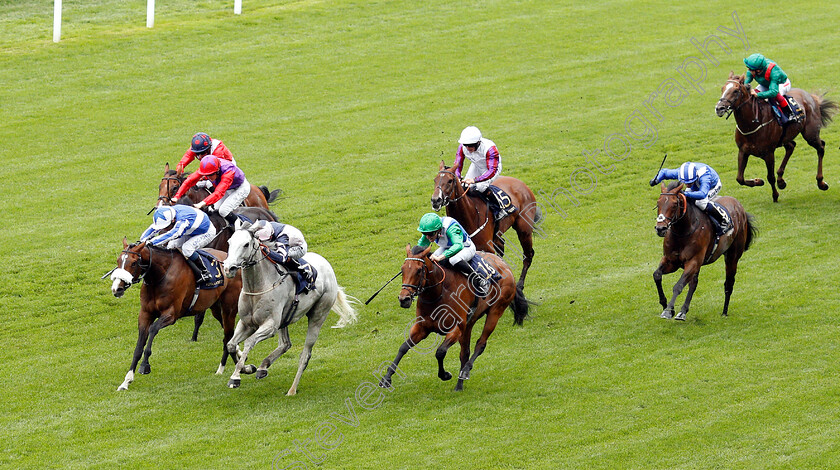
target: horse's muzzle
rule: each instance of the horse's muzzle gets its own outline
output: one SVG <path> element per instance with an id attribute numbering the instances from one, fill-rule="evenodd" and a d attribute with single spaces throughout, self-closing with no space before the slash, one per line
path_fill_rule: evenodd
<path id="1" fill-rule="evenodd" d="M 411 307 L 412 301 L 412 297 L 410 296 L 405 296 L 401 295 L 397 298 L 399 298 L 399 302 L 401 307 L 406 309 Z"/>
<path id="2" fill-rule="evenodd" d="M 227 267 L 229 266 L 223 266 L 223 270 L 224 274 L 227 278 L 231 278 L 235 277 L 236 273 L 236 271 L 241 267 L 234 265 L 234 266 Z"/>
<path id="3" fill-rule="evenodd" d="M 431 200 L 431 204 L 434 211 L 439 211 L 443 205 L 443 199 L 441 198 L 432 198 Z"/>
<path id="4" fill-rule="evenodd" d="M 656 232 L 659 237 L 665 237 L 666 234 L 668 229 L 666 226 L 662 226 L 657 225 L 655 228 Z"/>
<path id="5" fill-rule="evenodd" d="M 723 106 L 719 105 L 715 107 L 715 111 L 718 117 L 723 117 L 729 109 L 727 106 Z"/>

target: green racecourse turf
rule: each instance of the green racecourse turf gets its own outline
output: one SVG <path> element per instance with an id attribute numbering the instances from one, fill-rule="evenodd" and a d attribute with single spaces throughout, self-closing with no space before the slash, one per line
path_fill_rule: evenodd
<path id="1" fill-rule="evenodd" d="M 827 193 L 815 186 L 816 153 L 801 140 L 787 171 L 788 186 L 774 205 L 768 188 L 738 187 L 732 122 L 717 118 L 712 109 L 729 69 L 742 70 L 741 58 L 759 51 L 778 61 L 798 87 L 839 96 L 838 3 L 786 1 L 785 7 L 714 2 L 476 2 L 245 1 L 241 17 L 232 15 L 232 1 L 159 1 L 155 28 L 145 29 L 144 0 L 65 1 L 63 39 L 51 43 L 51 1 L 0 1 L 0 144 L 3 228 L 0 232 L 0 387 L 0 468 L 252 468 L 289 467 L 308 458 L 297 449 L 275 461 L 276 455 L 304 441 L 321 468 L 837 468 L 840 464 L 837 324 L 840 175 L 840 126 L 825 129 Z M 525 293 L 540 304 L 520 329 L 507 312 L 461 394 L 437 378 L 434 356 L 409 352 L 391 391 L 375 409 L 361 409 L 353 396 L 380 363 L 393 358 L 413 313 L 397 304 L 398 280 L 360 311 L 360 322 L 343 330 L 324 328 L 297 396 L 288 398 L 305 326 L 292 326 L 293 347 L 261 382 L 244 375 L 242 389 L 227 389 L 228 374 L 216 376 L 222 328 L 208 315 L 198 343 L 190 343 L 191 318 L 162 331 L 155 343 L 151 375 L 138 377 L 127 392 L 117 392 L 135 346 L 139 286 L 116 300 L 100 276 L 114 266 L 124 234 L 134 240 L 148 224 L 164 162 L 176 163 L 193 132 L 204 130 L 226 142 L 252 182 L 283 189 L 285 197 L 273 207 L 285 221 L 303 229 L 311 249 L 330 259 L 346 292 L 364 300 L 400 269 L 406 243 L 416 241 L 415 223 L 428 207 L 439 159 L 451 162 L 460 129 L 473 123 L 499 145 L 506 173 L 549 195 L 586 163 L 582 154 L 603 148 L 605 137 L 621 132 L 634 109 L 650 120 L 658 133 L 647 149 L 636 139 L 625 159 L 615 162 L 609 175 L 578 173 L 578 207 L 558 196 L 565 218 L 540 197 L 547 211 Z M 687 323 L 661 320 L 652 275 L 662 251 L 654 230 L 656 190 L 646 186 L 667 151 L 669 167 L 690 159 L 708 162 L 722 174 L 723 194 L 736 196 L 756 219 L 762 232 L 741 262 L 728 319 L 722 317 L 724 264 L 704 267 Z M 732 50 L 711 49 L 721 64 L 709 64 L 701 95 L 676 70 L 688 56 L 700 55 L 689 40 L 717 34 Z M 662 119 L 657 121 L 642 102 L 668 78 L 687 88 L 679 105 L 658 104 Z M 716 29 L 735 27 L 731 14 L 735 8 L 750 47 Z M 324 422 L 335 424 L 325 452 L 314 441 Z M 258 362 L 277 344 L 273 338 L 255 348 L 250 362 Z M 348 397 L 359 421 L 352 427 L 330 414 L 346 415 Z M 752 159 L 746 176 L 765 178 L 762 161 Z M 446 360 L 450 372 L 457 370 L 457 346 Z M 664 278 L 668 293 L 678 275 Z"/>

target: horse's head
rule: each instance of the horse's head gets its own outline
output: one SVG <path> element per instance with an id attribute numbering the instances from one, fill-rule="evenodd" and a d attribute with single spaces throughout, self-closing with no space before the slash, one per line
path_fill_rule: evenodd
<path id="1" fill-rule="evenodd" d="M 429 275 L 431 261 L 429 255 L 431 247 L 424 248 L 419 246 L 412 247 L 409 245 L 406 246 L 406 257 L 401 269 L 402 277 L 402 288 L 398 297 L 401 308 L 409 308 L 414 298 L 427 288 L 427 279 Z"/>
<path id="2" fill-rule="evenodd" d="M 716 114 L 720 117 L 737 109 L 751 99 L 750 87 L 744 83 L 745 77 L 736 75 L 731 71 L 727 81 L 722 87 L 722 93 L 721 97 L 716 104 L 715 109 Z"/>
<path id="3" fill-rule="evenodd" d="M 186 176 L 177 176 L 176 171 L 171 170 L 167 162 L 164 174 L 159 186 L 159 194 L 157 206 L 165 206 L 172 205 L 171 199 L 173 198 L 183 182 Z"/>
<path id="4" fill-rule="evenodd" d="M 434 211 L 438 211 L 443 207 L 455 200 L 459 199 L 463 187 L 459 192 L 459 182 L 457 177 L 454 172 L 441 161 L 438 174 L 435 178 L 435 188 L 431 200 L 432 207 Z"/>
<path id="5" fill-rule="evenodd" d="M 667 187 L 663 184 L 661 186 L 661 193 L 657 203 L 658 213 L 655 228 L 657 233 L 660 237 L 664 237 L 671 226 L 681 219 L 685 214 L 687 210 L 687 201 L 683 192 L 684 184 L 681 183 L 676 185 L 673 184 Z"/>
<path id="6" fill-rule="evenodd" d="M 117 261 L 117 268 L 111 272 L 112 286 L 111 290 L 114 296 L 118 298 L 124 294 L 125 290 L 135 283 L 139 282 L 145 275 L 151 264 L 150 252 L 146 246 L 145 242 L 139 243 L 128 244 L 124 237 L 123 242 L 124 247 Z"/>
<path id="7" fill-rule="evenodd" d="M 253 224 L 246 222 L 237 221 L 236 225 L 236 229 L 228 241 L 228 255 L 223 264 L 224 274 L 229 278 L 233 278 L 237 270 L 255 265 L 257 261 L 256 256 L 260 249 L 260 243 L 255 233 L 261 226 L 259 222 Z"/>

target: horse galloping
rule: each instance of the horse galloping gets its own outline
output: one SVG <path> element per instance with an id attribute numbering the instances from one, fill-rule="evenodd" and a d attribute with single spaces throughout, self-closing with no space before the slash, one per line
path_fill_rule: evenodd
<path id="1" fill-rule="evenodd" d="M 716 114 L 720 117 L 734 113 L 736 121 L 735 141 L 738 148 L 738 171 L 736 179 L 740 185 L 755 186 L 762 186 L 765 182 L 760 178 L 745 180 L 744 173 L 749 156 L 754 154 L 765 161 L 767 172 L 767 180 L 771 186 L 773 201 L 777 203 L 779 194 L 776 188 L 777 180 L 779 189 L 783 189 L 787 186 L 783 177 L 787 163 L 796 146 L 795 139 L 800 133 L 809 145 L 816 149 L 818 158 L 816 179 L 819 189 L 827 190 L 829 186 L 824 181 L 822 166 L 825 143 L 820 137 L 820 129 L 827 126 L 838 109 L 838 104 L 821 96 L 816 95 L 797 88 L 792 88 L 788 93 L 802 106 L 806 117 L 804 122 L 791 122 L 783 127 L 778 124 L 774 116 L 772 105 L 752 95 L 750 86 L 744 83 L 744 77 L 730 72 L 727 82 L 722 88 L 722 95 L 715 107 Z M 774 176 L 775 149 L 779 147 L 785 147 L 785 156 Z"/>
<path id="2" fill-rule="evenodd" d="M 178 177 L 176 170 L 171 170 L 167 162 L 165 166 L 164 175 L 159 185 L 159 194 L 157 206 L 168 205 L 172 205 L 172 199 L 175 195 L 183 182 L 190 173 L 185 173 Z M 256 186 L 251 183 L 251 190 L 248 196 L 242 203 L 248 207 L 260 207 L 267 210 L 270 210 L 269 204 L 275 202 L 280 192 L 280 188 L 270 192 L 266 186 Z M 201 201 L 212 193 L 206 188 L 200 188 L 193 186 L 186 194 L 192 201 Z"/>
<path id="3" fill-rule="evenodd" d="M 264 359 L 256 371 L 258 379 L 266 377 L 271 364 L 291 347 L 288 326 L 306 316 L 308 320 L 308 328 L 295 379 L 287 394 L 291 396 L 296 394 L 300 379 L 309 362 L 313 346 L 330 311 L 336 312 L 340 317 L 336 327 L 343 327 L 356 321 L 357 314 L 347 299 L 351 299 L 337 282 L 335 274 L 329 262 L 316 253 L 308 252 L 303 258 L 318 271 L 314 289 L 297 296 L 295 283 L 289 278 L 294 275 L 270 260 L 266 254 L 267 247 L 256 238 L 253 224 L 245 223 L 238 228 L 229 241 L 230 247 L 229 254 L 223 265 L 226 276 L 234 276 L 241 268 L 243 288 L 239 302 L 240 319 L 232 336 L 227 343 L 228 351 L 235 352 L 239 343 L 245 341 L 240 358 L 228 383 L 229 388 L 238 388 L 241 383 L 240 375 L 249 352 L 259 342 L 279 332 L 278 347 Z"/>
<path id="4" fill-rule="evenodd" d="M 242 281 L 240 277 L 225 280 L 224 284 L 214 289 L 200 289 L 195 299 L 196 281 L 183 256 L 177 251 L 150 246 L 143 242 L 129 245 L 123 238 L 123 250 L 118 258 L 117 267 L 111 274 L 113 295 L 119 299 L 131 285 L 143 281 L 140 296 L 141 303 L 138 318 L 138 338 L 130 368 L 118 390 L 126 390 L 133 381 L 138 362 L 143 354 L 143 361 L 140 365 L 139 374 L 150 374 L 149 359 L 154 338 L 161 329 L 174 323 L 180 318 L 210 309 L 224 329 L 222 358 L 216 373 L 221 374 L 224 370 L 229 353 L 238 361 L 237 351 L 228 352 L 226 344 L 233 335 Z M 225 259 L 226 253 L 215 250 L 207 250 L 221 260 Z"/>
<path id="5" fill-rule="evenodd" d="M 510 267 L 497 255 L 485 252 L 482 257 L 493 266 L 502 277 L 500 281 L 492 281 L 489 295 L 483 298 L 475 295 L 466 276 L 453 270 L 445 268 L 430 258 L 431 247 L 406 246 L 406 258 L 401 269 L 403 282 L 399 297 L 401 307 L 408 308 L 417 297 L 416 319 L 410 330 L 408 339 L 401 345 L 394 360 L 379 385 L 384 388 L 391 388 L 391 378 L 403 356 L 431 333 L 445 336 L 435 353 L 439 366 L 438 377 L 445 382 L 453 377 L 444 367 L 443 362 L 449 348 L 456 342 L 460 342 L 460 373 L 454 390 L 462 391 L 464 380 L 469 379 L 475 360 L 485 349 L 487 340 L 494 330 L 501 316 L 509 306 L 513 311 L 515 324 L 521 325 L 528 312 L 529 303 L 525 297 L 521 286 L 515 283 Z M 474 353 L 470 356 L 471 333 L 476 321 L 487 315 L 482 333 L 476 343 Z"/>
<path id="6" fill-rule="evenodd" d="M 664 309 L 660 316 L 667 319 L 673 318 L 684 321 L 697 285 L 700 267 L 714 262 L 721 256 L 725 257 L 726 277 L 724 285 L 725 299 L 722 315 L 727 315 L 739 259 L 751 245 L 757 232 L 752 216 L 748 214 L 737 200 L 731 197 L 718 197 L 715 202 L 728 209 L 734 228 L 726 234 L 722 235 L 716 245 L 715 231 L 710 219 L 704 212 L 688 200 L 683 192 L 684 185 L 673 181 L 667 188 L 663 183 L 657 204 L 658 214 L 655 228 L 658 235 L 663 238 L 663 256 L 658 267 L 652 274 L 657 287 L 660 303 Z M 662 275 L 672 273 L 683 267 L 683 274 L 673 288 L 673 297 L 667 302 L 662 286 Z M 674 317 L 675 301 L 687 283 L 690 287 L 680 312 Z"/>
<path id="7" fill-rule="evenodd" d="M 525 183 L 513 177 L 500 176 L 492 183 L 507 193 L 517 210 L 512 214 L 496 222 L 492 213 L 483 198 L 469 194 L 462 185 L 455 173 L 442 160 L 435 181 L 435 187 L 431 200 L 433 210 L 438 211 L 445 206 L 447 216 L 457 219 L 464 228 L 479 250 L 504 256 L 505 251 L 503 234 L 512 227 L 517 233 L 522 250 L 523 264 L 518 284 L 520 288 L 524 288 L 525 279 L 535 253 L 533 247 L 533 234 L 536 224 L 542 220 L 542 211 L 537 205 L 535 195 Z"/>

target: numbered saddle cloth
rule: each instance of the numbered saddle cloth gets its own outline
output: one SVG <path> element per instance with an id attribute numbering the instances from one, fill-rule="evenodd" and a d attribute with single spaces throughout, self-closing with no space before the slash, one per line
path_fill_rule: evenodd
<path id="1" fill-rule="evenodd" d="M 512 200 L 508 194 L 500 188 L 494 185 L 490 185 L 489 189 L 492 193 L 495 201 L 491 201 L 491 210 L 493 210 L 496 220 L 498 220 L 509 214 L 513 213 L 517 208 L 513 205 Z"/>
<path id="2" fill-rule="evenodd" d="M 479 254 L 477 254 L 470 260 L 469 264 L 478 275 L 488 280 L 498 281 L 502 278 L 498 271 Z"/>
<path id="3" fill-rule="evenodd" d="M 199 260 L 212 276 L 210 280 L 198 286 L 201 289 L 214 289 L 224 284 L 224 278 L 220 261 L 214 256 L 208 252 L 203 250 L 198 250 L 195 252 L 199 254 Z"/>
<path id="4" fill-rule="evenodd" d="M 804 109 L 792 96 L 785 95 L 785 98 L 787 101 L 791 110 L 790 119 L 795 121 L 800 122 L 804 121 L 805 115 Z"/>

